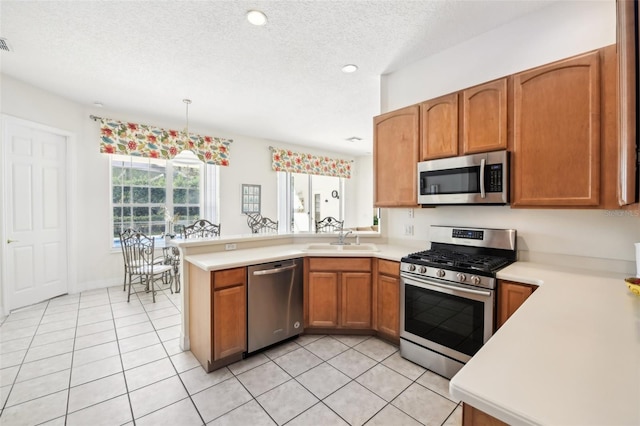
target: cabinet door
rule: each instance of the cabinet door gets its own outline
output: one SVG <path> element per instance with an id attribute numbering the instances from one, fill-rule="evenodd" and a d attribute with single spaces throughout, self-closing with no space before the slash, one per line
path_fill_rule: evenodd
<path id="1" fill-rule="evenodd" d="M 345 272 L 341 274 L 341 290 L 342 295 L 341 306 L 341 326 L 349 328 L 371 328 L 372 322 L 372 290 L 371 273 L 355 272 Z"/>
<path id="2" fill-rule="evenodd" d="M 463 154 L 467 154 L 498 150 L 507 149 L 507 78 L 494 81 L 464 90 L 461 95 L 462 111 L 461 125 L 462 129 L 461 141 Z"/>
<path id="3" fill-rule="evenodd" d="M 377 280 L 378 294 L 378 311 L 377 315 L 378 323 L 378 331 L 386 334 L 393 338 L 399 337 L 399 312 L 400 308 L 399 295 L 399 277 L 384 275 L 379 275 Z"/>
<path id="4" fill-rule="evenodd" d="M 513 111 L 511 115 L 513 133 L 513 206 L 598 206 L 600 193 L 600 86 L 599 53 L 594 52 L 517 74 L 513 78 Z"/>
<path id="5" fill-rule="evenodd" d="M 338 291 L 339 283 L 337 273 L 327 272 L 309 272 L 308 287 L 309 291 L 308 298 L 308 314 L 310 327 L 336 327 L 339 325 L 338 318 L 338 301 L 339 295 Z"/>
<path id="6" fill-rule="evenodd" d="M 214 361 L 246 350 L 246 289 L 243 284 L 242 286 L 227 287 L 220 290 L 214 290 L 214 297 L 213 328 L 214 330 Z"/>
<path id="7" fill-rule="evenodd" d="M 496 329 L 506 322 L 509 317 L 518 309 L 533 292 L 536 287 L 530 285 L 506 281 L 500 281 L 498 285 L 498 316 Z"/>
<path id="8" fill-rule="evenodd" d="M 419 159 L 419 106 L 411 106 L 379 116 L 374 118 L 374 145 L 373 149 L 374 167 L 374 206 L 381 207 L 417 206 L 417 163 Z"/>
<path id="9" fill-rule="evenodd" d="M 420 107 L 421 121 L 420 119 L 421 131 L 421 156 L 423 160 L 457 156 L 458 154 L 458 94 L 455 93 L 422 103 Z"/>

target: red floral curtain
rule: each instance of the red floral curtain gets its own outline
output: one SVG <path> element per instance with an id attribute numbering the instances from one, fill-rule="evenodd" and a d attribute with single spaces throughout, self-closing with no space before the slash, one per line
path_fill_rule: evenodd
<path id="1" fill-rule="evenodd" d="M 289 150 L 272 148 L 272 169 L 275 171 L 280 171 L 338 177 L 347 178 L 351 178 L 351 161 L 337 158 L 333 158 L 293 152 Z"/>
<path id="2" fill-rule="evenodd" d="M 129 155 L 153 158 L 172 159 L 183 150 L 191 150 L 203 163 L 225 166 L 229 166 L 229 147 L 233 140 L 193 134 L 189 134 L 188 141 L 183 131 L 167 130 L 156 127 L 102 118 L 100 128 L 101 134 L 100 153 Z"/>

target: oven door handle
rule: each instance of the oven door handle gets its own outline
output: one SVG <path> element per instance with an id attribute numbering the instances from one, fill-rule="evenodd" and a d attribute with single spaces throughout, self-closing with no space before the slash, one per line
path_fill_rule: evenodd
<path id="1" fill-rule="evenodd" d="M 427 284 L 439 287 L 444 288 L 455 291 L 479 295 L 487 297 L 491 297 L 491 292 L 489 291 L 476 290 L 463 287 L 453 286 L 442 283 L 429 280 Z M 420 281 L 410 280 L 412 282 L 418 284 L 420 287 Z"/>
<path id="2" fill-rule="evenodd" d="M 484 158 L 482 158 L 480 164 L 480 194 L 481 198 L 486 198 L 485 183 L 485 168 L 486 162 Z"/>

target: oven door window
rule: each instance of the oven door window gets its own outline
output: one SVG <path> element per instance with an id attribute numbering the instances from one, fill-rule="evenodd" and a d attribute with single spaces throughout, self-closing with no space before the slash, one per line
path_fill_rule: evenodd
<path id="1" fill-rule="evenodd" d="M 405 286 L 405 331 L 462 353 L 472 356 L 483 346 L 485 302 L 484 302 L 409 285 Z"/>
<path id="2" fill-rule="evenodd" d="M 424 171 L 420 172 L 420 189 L 421 195 L 442 194 L 469 194 L 480 193 L 480 166 L 467 167 L 444 170 Z"/>

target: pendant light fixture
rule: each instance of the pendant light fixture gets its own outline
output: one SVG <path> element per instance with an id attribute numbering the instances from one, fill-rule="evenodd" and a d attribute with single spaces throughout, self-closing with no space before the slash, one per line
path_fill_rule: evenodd
<path id="1" fill-rule="evenodd" d="M 182 100 L 186 107 L 186 126 L 184 132 L 184 136 L 186 144 L 187 149 L 183 150 L 177 155 L 173 159 L 173 163 L 176 165 L 187 165 L 200 164 L 201 162 L 196 155 L 192 151 L 188 149 L 190 139 L 189 128 L 189 106 L 192 102 L 190 99 L 186 98 Z"/>

